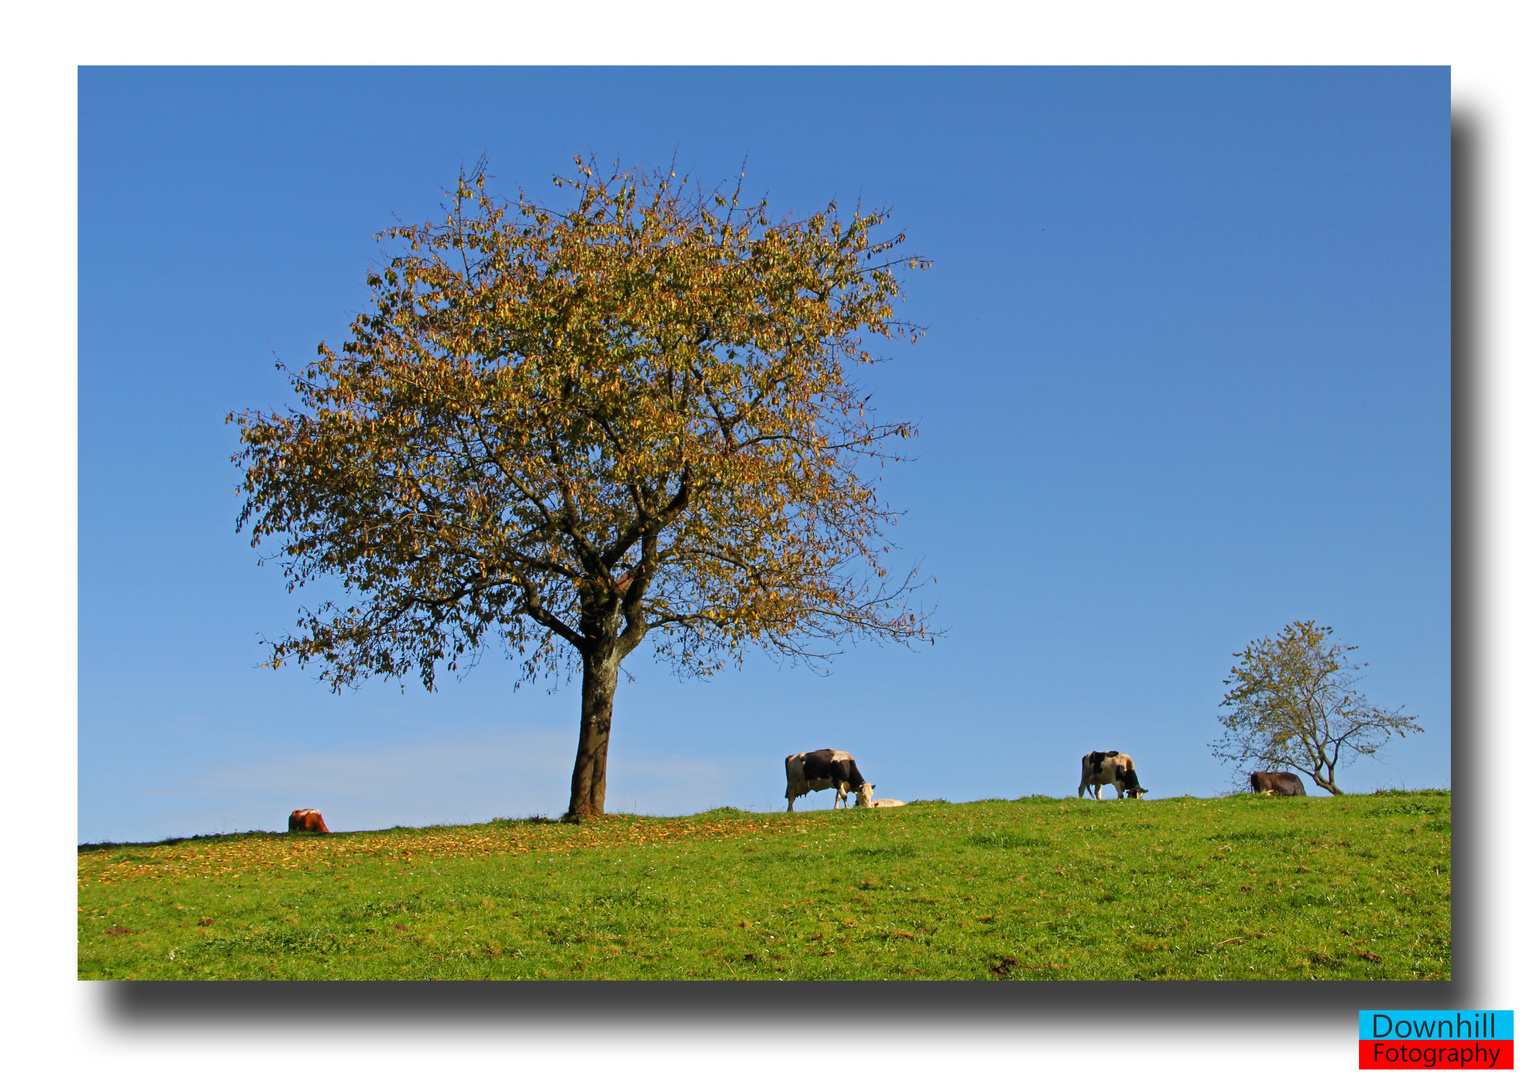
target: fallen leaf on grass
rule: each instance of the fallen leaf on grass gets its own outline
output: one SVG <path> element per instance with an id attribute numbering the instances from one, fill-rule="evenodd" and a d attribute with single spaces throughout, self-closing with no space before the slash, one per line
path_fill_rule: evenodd
<path id="1" fill-rule="evenodd" d="M 1372 952 L 1364 951 L 1360 951 L 1356 954 L 1361 958 L 1372 963 L 1378 963 L 1382 962 L 1380 957 Z"/>
<path id="2" fill-rule="evenodd" d="M 109 936 L 119 936 L 134 933 L 136 931 L 120 926 L 116 926 L 107 930 L 106 933 Z"/>

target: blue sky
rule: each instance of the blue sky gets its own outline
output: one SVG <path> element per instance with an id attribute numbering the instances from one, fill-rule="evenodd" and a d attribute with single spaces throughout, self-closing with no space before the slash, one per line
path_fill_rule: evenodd
<path id="1" fill-rule="evenodd" d="M 1316 619 L 1359 648 L 1371 701 L 1412 711 L 1427 730 L 1338 775 L 1348 790 L 1450 785 L 1449 76 L 1446 68 L 1278 69 L 469 69 L 83 68 L 79 80 L 79 839 L 135 840 L 282 825 L 292 807 L 317 805 L 338 830 L 561 812 L 566 806 L 578 711 L 577 688 L 511 690 L 516 664 L 495 656 L 434 694 L 377 680 L 337 698 L 302 670 L 263 670 L 260 638 L 291 627 L 298 602 L 232 527 L 240 505 L 228 412 L 291 403 L 273 360 L 304 363 L 321 339 L 337 346 L 358 309 L 383 227 L 436 215 L 443 187 L 486 151 L 500 191 L 561 200 L 549 181 L 580 152 L 631 164 L 669 161 L 720 184 L 747 158 L 746 193 L 805 214 L 828 202 L 882 204 L 933 269 L 911 276 L 902 313 L 928 333 L 864 375 L 884 417 L 918 421 L 917 460 L 888 473 L 884 493 L 906 512 L 893 534 L 903 567 L 920 561 L 947 635 L 930 649 L 853 647 L 823 677 L 758 656 L 705 682 L 678 682 L 640 648 L 616 699 L 607 809 L 671 815 L 722 805 L 783 809 L 783 756 L 824 745 L 852 750 L 882 796 L 961 799 L 1074 794 L 1080 756 L 1094 748 L 1130 751 L 1152 796 L 1217 795 L 1238 783 L 1207 751 L 1233 652 L 1295 619 Z"/>

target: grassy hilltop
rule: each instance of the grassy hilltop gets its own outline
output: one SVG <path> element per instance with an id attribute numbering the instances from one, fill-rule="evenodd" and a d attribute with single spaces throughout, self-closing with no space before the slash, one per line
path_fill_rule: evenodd
<path id="1" fill-rule="evenodd" d="M 1030 799 L 917 803 L 897 810 L 758 814 L 722 809 L 686 818 L 609 817 L 585 826 L 526 821 L 329 835 L 241 834 L 137 845 L 85 845 L 79 851 L 79 978 L 87 979 L 1274 979 L 1402 980 L 1451 978 L 1450 793 L 1426 791 L 1338 797 L 1127 800 Z"/>

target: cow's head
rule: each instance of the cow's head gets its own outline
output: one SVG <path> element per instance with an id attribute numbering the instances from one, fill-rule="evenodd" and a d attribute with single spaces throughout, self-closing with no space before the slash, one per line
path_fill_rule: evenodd
<path id="1" fill-rule="evenodd" d="M 856 808 L 864 807 L 868 807 L 874 796 L 874 792 L 873 785 L 866 783 L 860 786 L 856 791 Z"/>
<path id="2" fill-rule="evenodd" d="M 1120 779 L 1125 784 L 1125 793 L 1128 798 L 1142 798 L 1148 791 L 1140 786 L 1136 770 L 1132 768 L 1122 772 Z"/>

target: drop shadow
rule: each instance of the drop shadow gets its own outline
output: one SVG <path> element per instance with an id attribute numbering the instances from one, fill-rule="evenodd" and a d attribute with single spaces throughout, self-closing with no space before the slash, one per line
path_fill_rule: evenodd
<path id="1" fill-rule="evenodd" d="M 1485 559 L 1482 511 L 1481 469 L 1486 441 L 1479 335 L 1479 209 L 1481 198 L 1481 119 L 1456 106 L 1451 122 L 1451 525 L 1451 602 L 1452 922 L 1454 1002 L 1464 1003 L 1482 983 L 1481 972 L 1487 960 L 1478 928 L 1487 924 L 1481 846 L 1483 811 L 1481 786 L 1469 771 L 1480 758 L 1480 687 L 1483 681 L 1482 596 L 1481 569 Z"/>
<path id="2" fill-rule="evenodd" d="M 1104 1021 L 1113 1029 L 1215 1019 L 1232 1022 L 1251 1016 L 1292 1020 L 1303 1026 L 1355 1025 L 1360 1008 L 1449 1008 L 1460 998 L 1457 984 L 1400 982 L 1086 983 L 844 983 L 629 983 L 340 983 L 282 982 L 278 983 L 114 983 L 108 989 L 106 1014 L 111 1023 L 128 1027 L 189 1026 L 353 1028 L 520 1027 L 587 1030 L 591 1022 L 608 1031 L 790 1023 L 795 1026 L 907 1027 L 1096 1030 Z"/>

